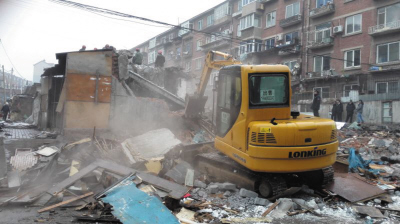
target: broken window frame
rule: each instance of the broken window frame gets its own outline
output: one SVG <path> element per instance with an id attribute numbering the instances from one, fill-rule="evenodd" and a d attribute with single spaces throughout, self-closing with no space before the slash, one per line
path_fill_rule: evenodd
<path id="1" fill-rule="evenodd" d="M 343 95 L 344 97 L 348 97 L 350 96 L 350 92 L 353 90 L 357 90 L 358 92 L 359 88 L 359 85 L 357 84 L 351 84 L 347 85 L 344 85 L 343 88 Z M 347 88 L 348 87 L 350 88 Z"/>
<path id="2" fill-rule="evenodd" d="M 393 93 L 397 93 L 399 88 L 399 84 L 398 81 L 389 81 L 385 82 L 376 82 L 376 86 L 375 91 L 376 89 L 376 94 L 382 94 Z M 385 86 L 385 91 L 383 92 L 379 91 L 380 88 L 377 87 L 381 84 L 384 84 Z"/>

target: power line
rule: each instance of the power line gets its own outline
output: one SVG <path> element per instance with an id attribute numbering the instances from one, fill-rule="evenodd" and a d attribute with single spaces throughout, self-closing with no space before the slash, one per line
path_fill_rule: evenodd
<path id="1" fill-rule="evenodd" d="M 14 65 L 11 60 L 7 53 L 7 52 L 1 39 L 0 38 L 0 42 L 3 48 L 5 53 L 11 64 L 18 74 L 22 79 L 26 79 L 25 78 L 21 76 L 19 72 Z"/>

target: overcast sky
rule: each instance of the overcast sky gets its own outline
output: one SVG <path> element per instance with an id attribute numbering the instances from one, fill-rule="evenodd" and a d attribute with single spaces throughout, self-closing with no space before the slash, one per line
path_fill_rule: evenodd
<path id="1" fill-rule="evenodd" d="M 47 0 L 0 0 L 0 37 L 7 53 L 15 67 L 24 78 L 32 80 L 34 64 L 44 59 L 51 63 L 57 63 L 55 53 L 79 50 L 82 45 L 86 45 L 88 50 L 95 48 L 101 48 L 106 44 L 112 45 L 118 49 L 129 49 L 166 30 L 166 27 L 157 27 L 130 22 L 112 19 L 77 9 L 57 4 Z M 148 18 L 174 24 L 180 23 L 224 1 L 225 0 L 168 0 L 147 0 L 143 1 L 135 0 L 70 0 L 80 3 L 113 10 L 129 14 Z M 12 66 L 5 53 L 4 49 L 0 45 L 0 65 L 4 65 L 6 71 L 11 70 Z"/>

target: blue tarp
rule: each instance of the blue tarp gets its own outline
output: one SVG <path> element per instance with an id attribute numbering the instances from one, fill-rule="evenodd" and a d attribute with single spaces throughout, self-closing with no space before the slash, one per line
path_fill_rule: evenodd
<path id="1" fill-rule="evenodd" d="M 375 163 L 370 160 L 364 160 L 361 156 L 360 154 L 356 154 L 356 150 L 353 148 L 351 148 L 349 152 L 349 156 L 348 160 L 349 164 L 349 172 L 358 172 L 358 167 L 359 167 L 370 172 L 375 174 L 379 174 L 379 170 L 375 169 L 368 169 L 369 164 L 373 164 Z"/>
<path id="2" fill-rule="evenodd" d="M 136 177 L 130 177 L 123 181 L 115 187 L 106 192 L 106 197 L 102 198 L 101 200 L 112 205 L 113 209 L 112 214 L 124 224 L 137 224 L 141 223 L 152 224 L 179 224 L 179 222 L 175 216 L 163 204 L 158 198 L 151 196 L 140 190 L 136 186 L 132 180 Z"/>

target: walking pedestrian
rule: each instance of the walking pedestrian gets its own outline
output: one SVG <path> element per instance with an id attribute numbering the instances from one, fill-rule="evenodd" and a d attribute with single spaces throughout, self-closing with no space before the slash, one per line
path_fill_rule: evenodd
<path id="1" fill-rule="evenodd" d="M 362 100 L 359 100 L 359 104 L 358 104 L 356 109 L 357 115 L 357 122 L 360 123 L 364 123 L 363 117 L 362 116 L 364 104 Z"/>
<path id="2" fill-rule="evenodd" d="M 347 123 L 348 122 L 352 123 L 352 122 L 354 111 L 356 108 L 352 100 L 349 100 L 351 101 L 347 104 L 346 109 L 347 115 L 346 113 L 346 118 L 345 122 Z"/>
<path id="3" fill-rule="evenodd" d="M 313 101 L 311 107 L 311 108 L 313 111 L 313 113 L 315 117 L 319 117 L 319 112 L 321 100 L 321 98 L 319 94 L 319 91 L 317 90 L 314 91 L 314 96 Z"/>
<path id="4" fill-rule="evenodd" d="M 336 100 L 333 104 L 331 114 L 331 119 L 335 121 L 336 121 L 337 117 L 336 119 L 337 111 L 337 105 L 338 107 L 337 102 Z"/>
<path id="5" fill-rule="evenodd" d="M 343 109 L 343 105 L 339 99 L 337 99 L 336 104 L 337 104 L 336 111 L 336 119 L 335 121 L 341 122 L 342 120 Z"/>
<path id="6" fill-rule="evenodd" d="M 9 113 L 10 111 L 10 109 L 7 101 L 4 106 L 3 106 L 1 110 L 3 114 L 3 120 L 6 121 Z"/>

